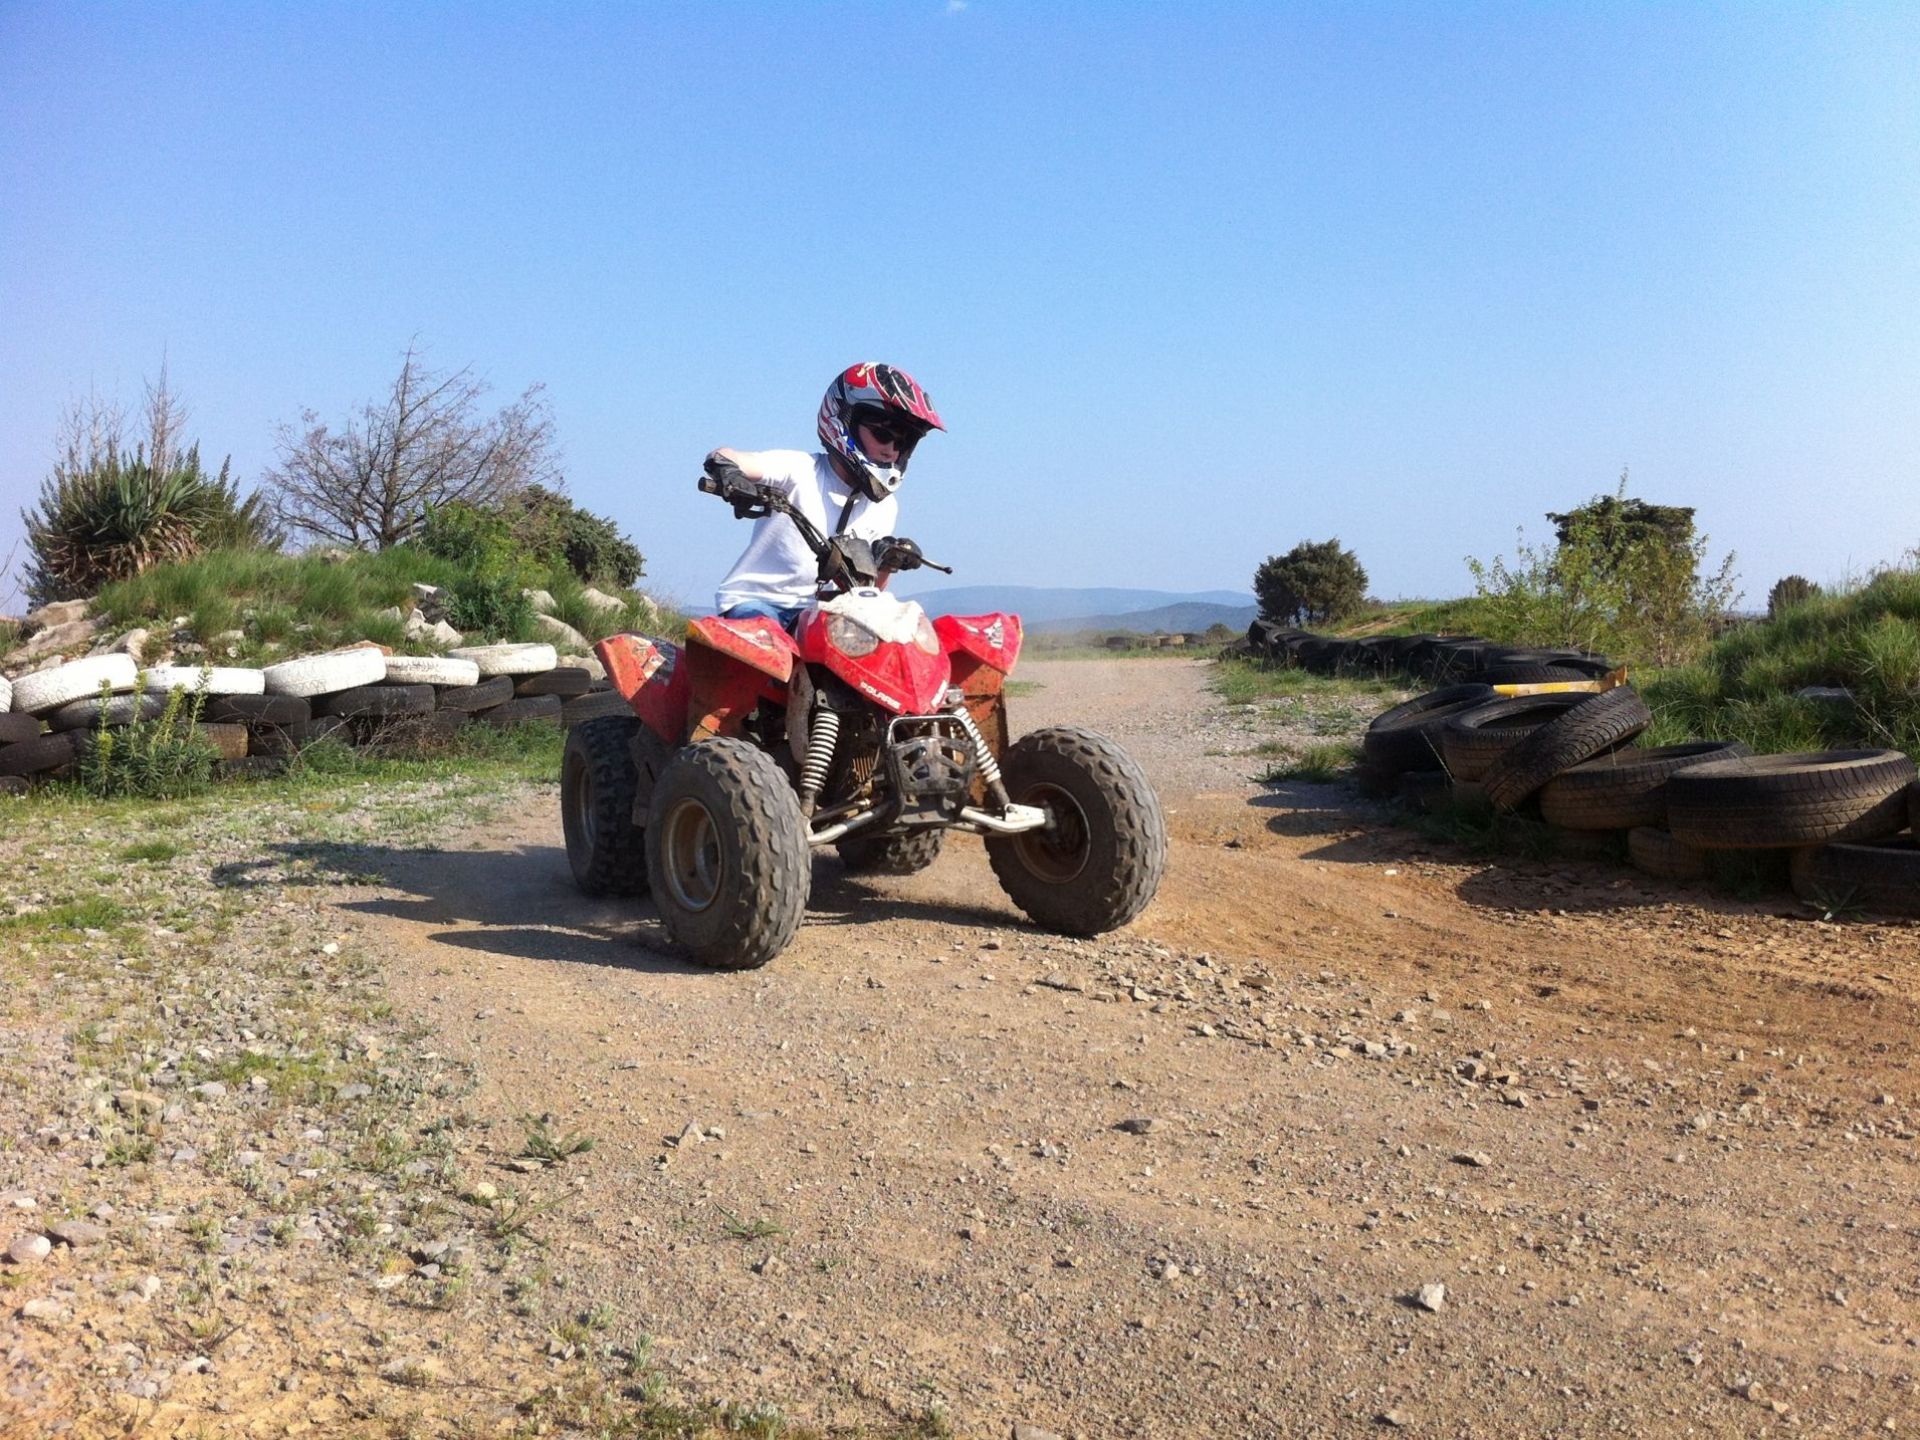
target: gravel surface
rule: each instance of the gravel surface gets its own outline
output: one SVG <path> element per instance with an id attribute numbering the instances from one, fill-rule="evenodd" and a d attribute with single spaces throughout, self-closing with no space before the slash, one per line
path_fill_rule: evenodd
<path id="1" fill-rule="evenodd" d="M 1324 737 L 1329 720 L 1308 702 L 1227 712 L 1196 661 L 1034 663 L 1015 724 L 1087 723 L 1138 754 L 1172 812 L 1173 854 L 1159 900 L 1127 930 L 1089 942 L 1040 933 L 1005 904 L 977 844 L 963 839 L 920 876 L 869 881 L 819 858 L 808 920 L 794 946 L 761 972 L 711 975 L 679 960 L 644 902 L 584 902 L 568 886 L 552 786 L 491 796 L 499 817 L 450 840 L 444 795 L 342 796 L 331 813 L 256 809 L 204 833 L 179 823 L 10 830 L 0 857 L 15 908 L 51 907 L 98 882 L 136 921 L 35 927 L 9 963 L 6 1121 L 33 1144 L 0 1156 L 21 1234 L 56 1214 L 108 1232 L 9 1267 L 21 1333 L 9 1354 L 11 1400 L 124 1419 L 128 1383 L 186 1433 L 500 1433 L 507 1425 L 605 1421 L 634 1385 L 731 1410 L 732 1433 L 773 1433 L 771 1416 L 845 1433 L 1103 1436 L 1885 1434 L 1920 1424 L 1912 925 L 1810 923 L 1781 901 L 1732 902 L 1603 866 L 1473 859 L 1392 827 L 1339 786 L 1253 785 L 1262 743 Z M 145 879 L 109 847 L 168 835 L 199 849 Z"/>

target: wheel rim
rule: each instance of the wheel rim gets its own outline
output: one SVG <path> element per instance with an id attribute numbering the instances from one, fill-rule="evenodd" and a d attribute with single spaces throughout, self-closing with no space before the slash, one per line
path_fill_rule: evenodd
<path id="1" fill-rule="evenodd" d="M 665 819 L 661 840 L 664 880 L 674 903 L 690 912 L 704 911 L 717 900 L 725 870 L 718 829 L 706 808 L 696 801 L 686 800 L 677 805 Z"/>
<path id="2" fill-rule="evenodd" d="M 570 767 L 564 777 L 564 804 L 567 827 L 585 848 L 592 849 L 597 839 L 593 800 L 593 789 L 589 767 L 583 764 Z"/>
<path id="3" fill-rule="evenodd" d="M 1070 793 L 1056 786 L 1036 785 L 1022 799 L 1022 803 L 1045 808 L 1053 822 L 1043 829 L 1024 832 L 1015 838 L 1016 850 L 1027 869 L 1043 880 L 1055 884 L 1068 884 L 1083 872 L 1089 860 L 1091 831 L 1084 811 Z"/>

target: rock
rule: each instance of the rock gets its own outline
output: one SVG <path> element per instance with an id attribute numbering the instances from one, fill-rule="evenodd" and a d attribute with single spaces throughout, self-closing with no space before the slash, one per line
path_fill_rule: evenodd
<path id="1" fill-rule="evenodd" d="M 76 1219 L 60 1221 L 48 1227 L 47 1234 L 55 1241 L 73 1248 L 102 1243 L 108 1238 L 108 1230 L 103 1226 L 89 1221 Z"/>
<path id="2" fill-rule="evenodd" d="M 69 1313 L 64 1305 L 56 1299 L 49 1297 L 44 1297 L 28 1301 L 21 1307 L 19 1314 L 24 1319 L 36 1321 L 46 1324 L 62 1324 L 68 1317 Z"/>
<path id="3" fill-rule="evenodd" d="M 210 1100 L 224 1097 L 227 1093 L 227 1087 L 223 1082 L 215 1081 L 207 1081 L 192 1087 L 190 1093 L 202 1099 Z"/>
<path id="4" fill-rule="evenodd" d="M 425 637 L 444 648 L 449 648 L 463 644 L 465 636 L 442 619 L 435 622 L 425 633 Z"/>
<path id="5" fill-rule="evenodd" d="M 375 618 L 383 620 L 389 620 L 394 623 L 404 623 L 406 617 L 397 605 L 388 607 L 377 612 Z"/>
<path id="6" fill-rule="evenodd" d="M 369 1097 L 372 1093 L 372 1087 L 363 1083 L 356 1083 L 342 1087 L 337 1093 L 337 1099 L 344 1101 L 354 1101 Z"/>
<path id="7" fill-rule="evenodd" d="M 1012 1432 L 1013 1440 L 1064 1440 L 1059 1434 L 1050 1430 L 1023 1422 L 1015 1421 Z"/>
<path id="8" fill-rule="evenodd" d="M 142 628 L 134 628 L 123 633 L 106 647 L 108 653 L 126 653 L 138 663 L 146 663 L 151 657 L 147 653 L 151 638 L 150 632 Z"/>
<path id="9" fill-rule="evenodd" d="M 1452 1158 L 1455 1163 L 1477 1168 L 1483 1168 L 1491 1164 L 1491 1157 L 1485 1152 L 1475 1151 L 1457 1153 Z"/>
<path id="10" fill-rule="evenodd" d="M 1447 1289 L 1443 1283 L 1433 1282 L 1421 1286 L 1413 1297 L 1414 1302 L 1421 1308 L 1437 1313 L 1444 1309 L 1446 1303 Z"/>
<path id="11" fill-rule="evenodd" d="M 1394 1428 L 1403 1428 L 1413 1424 L 1412 1418 L 1406 1413 L 1398 1409 L 1390 1409 L 1379 1415 L 1379 1423 Z"/>
<path id="12" fill-rule="evenodd" d="M 94 620 L 77 620 L 70 623 L 50 627 L 37 632 L 13 657 L 18 660 L 36 659 L 55 652 L 93 644 L 104 627 L 102 623 Z"/>
<path id="13" fill-rule="evenodd" d="M 404 635 L 410 640 L 418 638 L 430 629 L 430 623 L 420 609 L 414 608 L 407 613 L 404 625 Z"/>
<path id="14" fill-rule="evenodd" d="M 8 1261 L 16 1265 L 32 1265 L 44 1260 L 51 1253 L 52 1243 L 45 1235 L 28 1234 L 15 1237 L 5 1253 Z"/>
<path id="15" fill-rule="evenodd" d="M 1851 703 L 1854 698 L 1852 691 L 1846 687 L 1824 686 L 1806 686 L 1794 691 L 1794 698 L 1819 702 L 1836 703 Z"/>
<path id="16" fill-rule="evenodd" d="M 1145 1135 L 1153 1133 L 1161 1127 L 1156 1117 L 1127 1117 L 1112 1127 L 1121 1132 L 1138 1135 Z"/>
<path id="17" fill-rule="evenodd" d="M 92 603 L 90 599 L 75 599 L 48 603 L 27 614 L 22 622 L 22 634 L 29 636 L 48 629 L 77 622 L 86 618 Z"/>
<path id="18" fill-rule="evenodd" d="M 550 616 L 554 614 L 556 607 L 554 597 L 545 589 L 524 588 L 521 593 L 532 605 L 535 611 L 541 615 Z"/>
<path id="19" fill-rule="evenodd" d="M 622 611 L 626 609 L 626 602 L 603 592 L 594 587 L 589 586 L 582 591 L 582 599 L 591 608 L 599 612 Z"/>
<path id="20" fill-rule="evenodd" d="M 314 551 L 308 552 L 326 564 L 333 565 L 345 563 L 351 559 L 353 553 L 338 547 L 327 547 Z"/>
<path id="21" fill-rule="evenodd" d="M 422 582 L 414 582 L 411 586 L 412 593 L 416 599 L 424 604 L 442 603 L 445 591 L 440 587 Z"/>
<path id="22" fill-rule="evenodd" d="M 782 1268 L 781 1263 L 777 1257 L 772 1255 L 766 1255 L 752 1265 L 752 1269 L 755 1274 L 768 1275 L 776 1273 Z"/>
<path id="23" fill-rule="evenodd" d="M 583 650 L 589 648 L 589 643 L 582 634 L 564 622 L 549 614 L 540 614 L 535 617 L 534 629 L 539 636 L 557 646 L 565 646 Z"/>

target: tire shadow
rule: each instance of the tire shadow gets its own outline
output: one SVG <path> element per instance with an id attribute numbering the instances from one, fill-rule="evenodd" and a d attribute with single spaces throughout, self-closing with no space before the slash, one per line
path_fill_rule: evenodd
<path id="1" fill-rule="evenodd" d="M 562 961 L 700 975 L 717 973 L 686 960 L 666 935 L 654 906 L 646 897 L 594 898 L 576 890 L 563 846 L 535 844 L 476 850 L 431 850 L 367 843 L 299 843 L 275 845 L 264 856 L 216 867 L 212 880 L 223 889 L 250 891 L 302 885 L 374 888 L 392 893 L 343 899 L 340 909 L 430 927 L 432 942 L 512 958 Z M 847 872 L 836 857 L 816 856 L 805 927 L 852 926 L 891 920 L 930 922 L 985 930 L 1038 929 L 1016 912 L 963 903 L 932 902 L 888 893 L 871 880 Z"/>

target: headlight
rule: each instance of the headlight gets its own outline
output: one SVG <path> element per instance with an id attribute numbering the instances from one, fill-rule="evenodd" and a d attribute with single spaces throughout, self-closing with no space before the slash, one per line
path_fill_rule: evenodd
<path id="1" fill-rule="evenodd" d="M 871 654 L 879 647 L 879 638 L 875 633 L 849 616 L 828 612 L 828 642 L 843 653 L 853 657 L 861 657 Z"/>
<path id="2" fill-rule="evenodd" d="M 914 643 L 924 654 L 935 655 L 940 653 L 940 643 L 932 624 L 923 612 L 919 619 L 914 638 Z"/>

